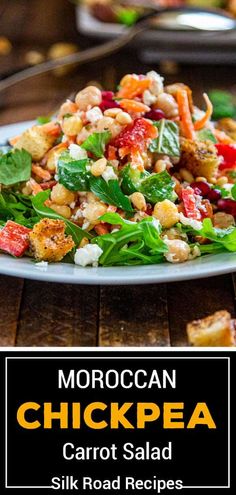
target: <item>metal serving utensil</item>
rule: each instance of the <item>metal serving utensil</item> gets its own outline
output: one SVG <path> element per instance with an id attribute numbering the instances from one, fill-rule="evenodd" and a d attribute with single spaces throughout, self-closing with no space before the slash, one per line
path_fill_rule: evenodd
<path id="1" fill-rule="evenodd" d="M 135 25 L 130 28 L 125 28 L 123 33 L 118 37 L 113 40 L 100 45 L 85 50 L 81 52 L 77 52 L 55 60 L 44 62 L 35 66 L 20 71 L 0 81 L 0 92 L 18 83 L 35 76 L 50 72 L 57 68 L 67 66 L 74 64 L 80 65 L 98 60 L 118 51 L 129 43 L 140 34 L 150 28 L 162 30 L 189 31 L 196 31 L 212 33 L 216 32 L 223 33 L 229 32 L 236 28 L 236 22 L 233 17 L 216 9 L 217 10 L 190 7 L 158 9 L 154 7 L 149 9 L 149 12 L 140 19 Z"/>

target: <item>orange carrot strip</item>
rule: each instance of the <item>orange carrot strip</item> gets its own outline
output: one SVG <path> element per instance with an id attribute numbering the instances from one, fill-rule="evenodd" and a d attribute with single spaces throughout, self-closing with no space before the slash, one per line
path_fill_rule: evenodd
<path id="1" fill-rule="evenodd" d="M 9 143 L 13 146 L 17 143 L 20 137 L 20 135 L 18 135 L 14 137 L 10 139 L 9 138 Z"/>
<path id="2" fill-rule="evenodd" d="M 214 129 L 213 133 L 215 137 L 218 141 L 219 143 L 226 144 L 230 144 L 234 143 L 233 139 L 225 133 L 225 132 L 218 129 Z"/>
<path id="3" fill-rule="evenodd" d="M 33 195 L 35 195 L 39 193 L 40 192 L 42 192 L 42 188 L 41 188 L 40 184 L 39 184 L 32 178 L 29 180 L 30 186 L 32 190 Z"/>
<path id="4" fill-rule="evenodd" d="M 144 91 L 150 87 L 151 81 L 151 80 L 147 78 L 139 79 L 136 78 L 131 75 L 126 75 L 121 82 L 121 87 L 117 94 L 117 97 L 122 98 L 127 98 L 131 99 L 137 96 L 138 96 L 142 95 Z"/>
<path id="5" fill-rule="evenodd" d="M 104 235 L 108 233 L 109 233 L 108 227 L 107 224 L 103 224 L 102 223 L 95 225 L 94 229 L 98 235 Z"/>
<path id="6" fill-rule="evenodd" d="M 46 134 L 53 136 L 59 136 L 60 132 L 60 125 L 55 121 L 51 121 L 53 122 L 50 122 L 41 126 L 40 126 L 42 130 Z"/>
<path id="7" fill-rule="evenodd" d="M 205 114 L 203 117 L 194 123 L 194 128 L 195 130 L 199 130 L 203 128 L 211 118 L 213 111 L 213 106 L 207 94 L 205 93 L 204 92 L 203 96 L 205 100 L 207 107 Z"/>
<path id="8" fill-rule="evenodd" d="M 46 181 L 49 181 L 51 179 L 51 175 L 50 172 L 44 169 L 40 166 L 38 165 L 32 164 L 32 172 L 37 176 L 42 179 Z"/>
<path id="9" fill-rule="evenodd" d="M 177 92 L 177 101 L 179 109 L 180 120 L 182 131 L 185 137 L 191 140 L 195 140 L 195 133 L 194 126 L 192 121 L 192 117 L 189 106 L 188 94 L 186 90 L 180 88 Z"/>
<path id="10" fill-rule="evenodd" d="M 141 113 L 150 111 L 150 107 L 142 103 L 135 100 L 129 99 L 123 99 L 119 101 L 120 107 L 128 112 Z"/>

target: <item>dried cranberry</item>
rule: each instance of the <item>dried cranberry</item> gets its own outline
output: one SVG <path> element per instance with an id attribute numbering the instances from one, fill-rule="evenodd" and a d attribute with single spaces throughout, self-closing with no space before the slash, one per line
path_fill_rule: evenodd
<path id="1" fill-rule="evenodd" d="M 112 100 L 114 96 L 114 92 L 110 91 L 102 91 L 102 99 L 108 100 Z"/>
<path id="2" fill-rule="evenodd" d="M 219 190 L 215 189 L 211 189 L 207 196 L 208 198 L 211 202 L 215 202 L 221 199 L 221 192 Z"/>
<path id="3" fill-rule="evenodd" d="M 226 213 L 236 216 L 236 201 L 235 201 L 231 199 L 227 198 L 225 199 L 220 199 L 217 204 L 218 207 L 220 211 L 224 211 Z"/>
<path id="4" fill-rule="evenodd" d="M 210 191 L 211 191 L 210 187 L 207 182 L 202 181 L 198 181 L 200 182 L 195 182 L 191 183 L 191 186 L 194 191 L 194 193 L 200 195 L 204 197 L 208 197 Z"/>
<path id="5" fill-rule="evenodd" d="M 161 120 L 165 118 L 165 115 L 163 111 L 161 110 L 156 109 L 152 109 L 143 116 L 148 119 L 156 121 Z"/>
<path id="6" fill-rule="evenodd" d="M 153 208 L 151 204 L 149 203 L 147 203 L 145 213 L 150 216 L 152 216 L 153 210 Z"/>
<path id="7" fill-rule="evenodd" d="M 99 106 L 102 111 L 103 112 L 108 109 L 113 108 L 120 108 L 120 105 L 114 100 L 111 99 L 107 100 L 109 99 L 104 99 Z"/>

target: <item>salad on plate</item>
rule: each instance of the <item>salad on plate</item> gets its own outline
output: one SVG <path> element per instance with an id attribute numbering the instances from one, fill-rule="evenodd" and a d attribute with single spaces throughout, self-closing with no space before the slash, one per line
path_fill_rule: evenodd
<path id="1" fill-rule="evenodd" d="M 68 100 L 62 104 L 56 117 L 50 118 L 39 118 L 35 124 L 0 148 L 0 251 L 16 257 L 29 256 L 38 263 L 61 262 L 74 263 L 81 266 L 110 266 L 139 265 L 163 263 L 182 263 L 204 255 L 225 252 L 236 252 L 236 123 L 232 117 L 221 118 L 218 122 L 214 119 L 213 106 L 207 94 L 203 95 L 205 109 L 201 110 L 194 104 L 191 89 L 182 82 L 165 86 L 162 77 L 153 70 L 145 74 L 127 74 L 122 78 L 116 92 L 101 90 L 94 86 L 88 86 L 77 93 L 74 101 Z"/>

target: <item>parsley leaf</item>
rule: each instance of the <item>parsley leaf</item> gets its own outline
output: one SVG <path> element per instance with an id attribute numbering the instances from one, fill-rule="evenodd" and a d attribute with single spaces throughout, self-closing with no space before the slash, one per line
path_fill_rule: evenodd
<path id="1" fill-rule="evenodd" d="M 92 153 L 95 157 L 100 158 L 104 156 L 105 147 L 110 140 L 111 138 L 111 134 L 109 131 L 105 131 L 101 133 L 94 133 L 89 136 L 83 143 L 81 147 Z"/>
<path id="2" fill-rule="evenodd" d="M 90 175 L 86 168 L 89 162 L 87 158 L 80 160 L 73 160 L 70 156 L 69 152 L 65 151 L 59 157 L 57 170 L 59 183 L 63 185 L 68 189 L 72 191 L 89 191 L 89 177 Z"/>
<path id="3" fill-rule="evenodd" d="M 89 182 L 90 190 L 100 199 L 106 203 L 116 206 L 128 212 L 132 212 L 133 210 L 130 201 L 128 197 L 124 195 L 119 185 L 118 180 L 110 180 L 107 182 L 101 177 L 97 177 L 91 176 Z"/>

